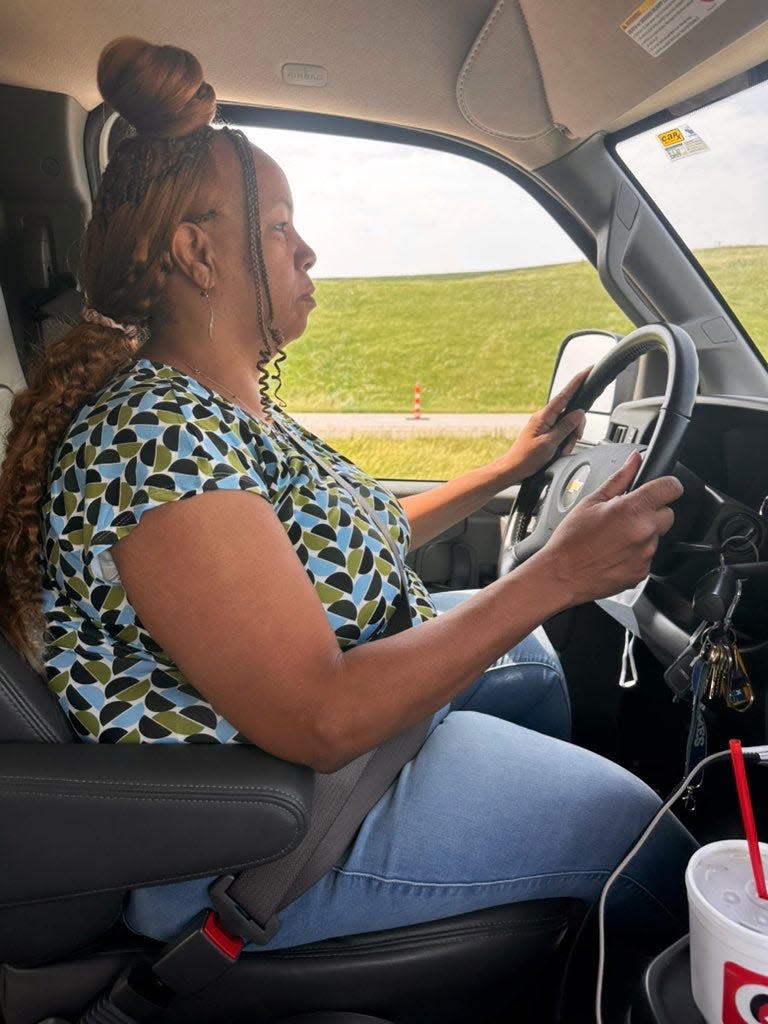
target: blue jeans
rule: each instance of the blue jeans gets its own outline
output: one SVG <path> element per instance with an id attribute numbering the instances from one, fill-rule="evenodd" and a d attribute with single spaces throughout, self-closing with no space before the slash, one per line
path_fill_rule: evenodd
<path id="1" fill-rule="evenodd" d="M 281 928 L 269 944 L 255 949 L 277 949 L 333 937 L 424 922 L 510 902 L 549 897 L 574 897 L 592 903 L 610 872 L 659 807 L 659 798 L 635 776 L 601 757 L 565 742 L 569 726 L 568 696 L 559 662 L 544 633 L 539 629 L 492 666 L 469 688 L 435 716 L 425 745 L 369 813 L 351 845 L 334 869 L 280 914 Z M 691 835 L 669 814 L 614 887 L 610 915 L 614 935 L 669 934 L 686 921 L 684 867 L 696 847 Z M 127 924 L 140 933 L 167 940 L 208 903 L 207 890 L 212 878 L 137 890 L 126 911 Z M 466 592 L 437 595 L 438 610 L 445 610 L 467 597 Z"/>

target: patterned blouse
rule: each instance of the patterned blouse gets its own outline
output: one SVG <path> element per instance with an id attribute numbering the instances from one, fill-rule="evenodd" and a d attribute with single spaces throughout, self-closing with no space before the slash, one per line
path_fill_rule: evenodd
<path id="1" fill-rule="evenodd" d="M 216 489 L 251 491 L 271 502 L 321 602 L 343 651 L 383 632 L 401 588 L 393 554 L 382 539 L 383 522 L 405 557 L 410 540 L 408 520 L 395 495 L 273 406 L 273 422 L 269 427 L 175 368 L 141 359 L 114 378 L 76 417 L 55 456 L 48 495 L 43 505 L 43 600 L 47 626 L 46 676 L 77 734 L 85 740 L 107 742 L 247 742 L 196 690 L 141 624 L 123 589 L 109 550 L 135 528 L 143 514 L 165 503 Z M 326 471 L 292 443 L 292 435 L 300 438 L 370 503 L 378 514 L 376 523 Z M 424 584 L 408 567 L 410 616 L 414 625 L 435 614 Z"/>

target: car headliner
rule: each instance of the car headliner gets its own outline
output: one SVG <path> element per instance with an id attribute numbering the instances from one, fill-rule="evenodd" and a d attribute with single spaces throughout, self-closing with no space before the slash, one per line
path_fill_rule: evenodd
<path id="1" fill-rule="evenodd" d="M 190 48 L 199 58 L 221 101 L 318 112 L 416 127 L 471 140 L 531 169 L 553 161 L 596 132 L 616 130 L 739 75 L 768 57 L 768 8 L 763 0 L 727 0 L 660 56 L 652 57 L 620 27 L 638 6 L 638 0 L 434 0 L 206 0 L 131 0 L 5 0 L 0 11 L 0 82 L 70 94 L 89 110 L 100 102 L 94 75 L 100 48 L 113 37 L 129 34 Z M 324 85 L 288 84 L 283 71 L 285 64 L 313 65 L 324 70 L 310 77 Z M 686 0 L 699 7 L 714 0 Z"/>

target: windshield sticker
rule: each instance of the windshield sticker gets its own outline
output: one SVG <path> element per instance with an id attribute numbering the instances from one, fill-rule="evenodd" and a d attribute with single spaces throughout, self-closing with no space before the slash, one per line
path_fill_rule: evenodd
<path id="1" fill-rule="evenodd" d="M 678 127 L 666 130 L 656 136 L 670 159 L 674 161 L 708 151 L 709 146 L 689 125 L 685 124 Z"/>
<path id="2" fill-rule="evenodd" d="M 654 57 L 658 57 L 683 37 L 722 4 L 726 0 L 645 0 L 618 26 L 649 54 Z"/>

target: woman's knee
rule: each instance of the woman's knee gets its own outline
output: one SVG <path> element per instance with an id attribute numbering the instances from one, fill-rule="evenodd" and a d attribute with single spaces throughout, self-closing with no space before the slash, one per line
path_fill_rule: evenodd
<path id="1" fill-rule="evenodd" d="M 491 667 L 499 667 L 529 664 L 540 665 L 550 669 L 558 678 L 564 678 L 562 667 L 559 658 L 552 645 L 543 627 L 539 626 L 498 659 Z"/>
<path id="2" fill-rule="evenodd" d="M 571 723 L 570 701 L 566 681 L 558 659 L 551 647 L 544 645 L 538 637 L 532 634 L 487 669 L 473 685 L 454 699 L 451 709 L 481 712 L 559 739 L 569 739 Z"/>

